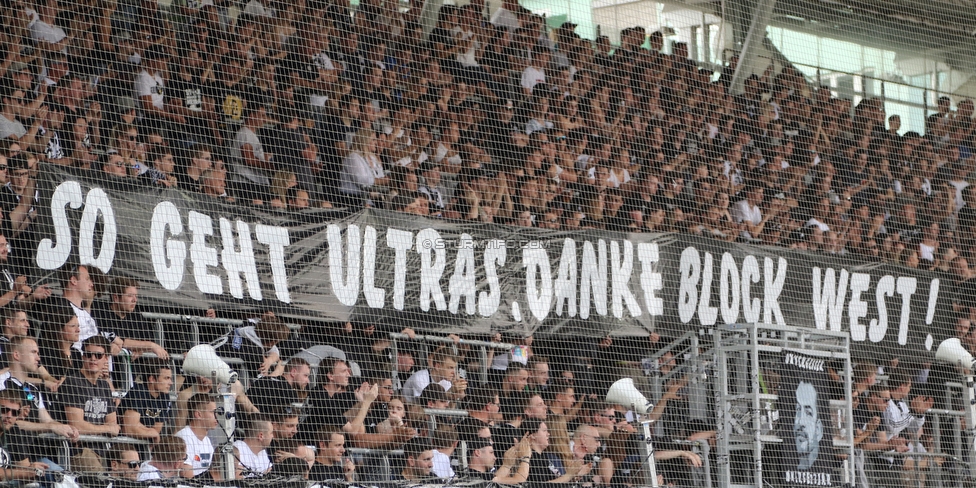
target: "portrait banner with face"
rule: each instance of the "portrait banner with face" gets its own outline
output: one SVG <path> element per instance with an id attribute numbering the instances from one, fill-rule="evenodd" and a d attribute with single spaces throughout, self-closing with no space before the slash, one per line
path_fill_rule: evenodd
<path id="1" fill-rule="evenodd" d="M 781 374 L 777 404 L 780 414 L 780 434 L 783 439 L 781 460 L 775 471 L 782 474 L 779 483 L 783 486 L 833 486 L 842 484 L 836 470 L 838 463 L 832 448 L 833 425 L 829 404 L 827 359 L 810 356 L 799 352 L 786 350 L 782 353 L 778 370 Z"/>

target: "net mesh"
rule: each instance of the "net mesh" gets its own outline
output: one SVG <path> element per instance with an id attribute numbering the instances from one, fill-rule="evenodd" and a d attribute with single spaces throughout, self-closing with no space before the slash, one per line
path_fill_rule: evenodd
<path id="1" fill-rule="evenodd" d="M 976 196 L 969 182 L 973 170 L 972 31 L 976 10 L 970 2 L 625 2 L 618 0 L 415 2 L 368 0 L 349 5 L 318 0 L 6 0 L 0 6 L 0 292 L 3 326 L 0 342 L 0 482 L 127 486 L 131 483 L 238 486 L 564 483 L 591 486 L 963 486 L 974 478 L 973 368 Z"/>

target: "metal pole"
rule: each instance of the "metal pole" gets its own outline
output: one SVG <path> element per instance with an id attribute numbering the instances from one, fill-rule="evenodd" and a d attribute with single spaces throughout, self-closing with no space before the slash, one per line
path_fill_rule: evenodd
<path id="1" fill-rule="evenodd" d="M 974 379 L 972 374 L 966 375 L 966 382 L 964 386 L 964 394 L 965 402 L 964 409 L 966 413 L 967 431 L 973 433 L 976 428 L 976 394 L 974 394 Z M 965 437 L 964 440 L 964 450 L 970 455 L 969 466 L 970 476 L 976 476 L 976 456 L 973 455 L 973 446 L 965 446 Z"/>
<path id="2" fill-rule="evenodd" d="M 846 429 L 847 455 L 849 462 L 845 471 L 848 478 L 852 483 L 855 478 L 856 474 L 854 463 L 854 436 L 853 413 L 853 398 L 852 394 L 853 388 L 852 371 L 852 367 L 849 350 L 850 346 L 850 339 L 848 335 L 844 341 L 847 350 L 845 354 L 845 373 L 844 377 L 845 387 L 845 415 L 846 421 L 845 425 Z"/>
<path id="3" fill-rule="evenodd" d="M 487 384 L 489 380 L 488 377 L 488 373 L 489 365 L 487 364 L 488 360 L 487 348 L 484 346 L 479 347 L 481 370 L 480 372 L 482 384 Z"/>
<path id="4" fill-rule="evenodd" d="M 704 11 L 701 14 L 701 36 L 702 40 L 700 52 L 701 54 L 700 61 L 711 63 L 710 48 L 710 30 L 706 22 L 706 15 Z"/>
<path id="5" fill-rule="evenodd" d="M 941 437 L 940 433 L 941 427 L 940 414 L 933 414 L 933 437 L 934 451 L 937 453 L 941 453 Z M 935 477 L 939 488 L 943 488 L 942 471 L 942 467 L 940 463 L 934 463 Z"/>
<path id="6" fill-rule="evenodd" d="M 652 421 L 644 420 L 641 424 L 644 441 L 641 445 L 641 455 L 645 460 L 645 484 L 653 488 L 658 488 L 659 486 L 657 479 L 656 464 L 654 457 L 654 450 L 651 432 L 651 427 Z"/>
<path id="7" fill-rule="evenodd" d="M 766 28 L 778 0 L 759 0 L 753 9 L 752 16 L 745 40 L 740 54 L 739 61 L 733 76 L 730 93 L 735 94 L 742 93 L 745 79 L 753 73 L 758 56 L 757 51 L 761 46 L 766 34 Z"/>
<path id="8" fill-rule="evenodd" d="M 754 441 L 753 451 L 754 459 L 754 466 L 755 486 L 759 487 L 763 486 L 763 477 L 762 458 L 763 446 L 761 437 L 762 429 L 762 405 L 760 399 L 761 388 L 759 380 L 759 376 L 761 372 L 759 361 L 759 348 L 758 327 L 753 327 L 749 329 L 750 337 L 750 358 L 751 362 L 750 375 L 750 386 L 752 401 L 752 417 Z"/>
<path id="9" fill-rule="evenodd" d="M 391 344 L 390 348 L 392 357 L 392 369 L 391 376 L 393 383 L 394 388 L 398 389 L 398 339 L 391 333 Z"/>
<path id="10" fill-rule="evenodd" d="M 440 9 L 443 4 L 443 0 L 424 0 L 419 17 L 419 21 L 423 29 L 423 39 L 426 40 L 436 25 Z"/>
<path id="11" fill-rule="evenodd" d="M 718 420 L 717 447 L 718 478 L 719 486 L 729 486 L 731 482 L 731 475 L 729 446 L 730 426 L 727 400 L 728 394 L 728 360 L 725 350 L 722 346 L 722 330 L 715 329 L 716 360 L 715 389 L 716 400 L 715 407 Z"/>
<path id="12" fill-rule="evenodd" d="M 224 415 L 223 429 L 227 439 L 222 448 L 222 453 L 225 457 L 225 471 L 224 476 L 226 480 L 231 480 L 235 479 L 236 473 L 236 460 L 233 452 L 233 448 L 236 426 L 235 412 L 236 406 L 236 401 L 235 396 L 231 391 L 230 385 L 221 385 L 217 388 L 223 398 L 223 405 Z M 214 384 L 220 384 L 214 380 Z"/>

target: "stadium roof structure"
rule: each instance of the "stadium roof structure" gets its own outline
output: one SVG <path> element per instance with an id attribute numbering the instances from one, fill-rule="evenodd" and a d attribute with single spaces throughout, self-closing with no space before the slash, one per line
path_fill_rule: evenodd
<path id="1" fill-rule="evenodd" d="M 675 6 L 680 5 L 713 14 L 730 22 L 740 49 L 755 13 L 764 13 L 758 17 L 767 24 L 831 38 L 851 41 L 866 46 L 896 51 L 908 57 L 915 56 L 946 65 L 961 72 L 976 72 L 976 0 L 674 0 L 659 0 L 666 4 Z M 767 12 L 771 6 L 772 14 Z"/>
<path id="2" fill-rule="evenodd" d="M 776 2 L 771 22 L 786 25 L 795 29 L 812 31 L 824 36 L 855 40 L 862 44 L 923 54 L 935 60 L 943 62 L 959 70 L 972 71 L 976 69 L 976 0 L 930 0 L 926 1 L 906 0 L 780 0 Z"/>

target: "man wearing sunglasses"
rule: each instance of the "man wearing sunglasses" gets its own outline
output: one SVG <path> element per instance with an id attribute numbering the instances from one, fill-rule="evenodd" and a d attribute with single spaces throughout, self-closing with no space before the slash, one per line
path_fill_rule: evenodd
<path id="1" fill-rule="evenodd" d="M 110 470 L 109 475 L 113 477 L 121 478 L 133 481 L 137 481 L 140 468 L 142 464 L 139 454 L 132 445 L 120 444 L 115 444 L 107 453 L 108 466 Z"/>
<path id="2" fill-rule="evenodd" d="M 2 429 L 0 436 L 0 457 L 4 462 L 5 468 L 0 469 L 0 480 L 28 480 L 35 479 L 39 470 L 46 470 L 49 465 L 38 462 L 31 462 L 30 450 L 28 446 L 31 444 L 29 437 L 17 427 L 17 421 L 22 411 L 22 400 L 18 392 L 11 390 L 0 391 L 0 417 Z"/>
<path id="3" fill-rule="evenodd" d="M 107 339 L 100 335 L 95 335 L 83 341 L 82 350 L 83 363 L 80 371 L 74 371 L 65 380 L 59 391 L 68 425 L 77 429 L 80 434 L 113 437 L 119 435 L 120 431 L 116 408 L 110 385 L 105 378 L 109 372 L 107 363 L 111 345 Z M 83 452 L 75 457 L 83 456 L 91 460 L 96 455 L 100 458 L 105 447 L 105 443 L 95 443 L 83 446 Z M 73 457 L 72 465 L 76 464 Z"/>

